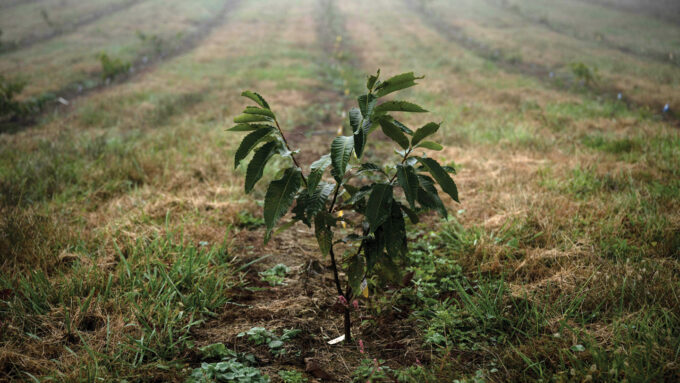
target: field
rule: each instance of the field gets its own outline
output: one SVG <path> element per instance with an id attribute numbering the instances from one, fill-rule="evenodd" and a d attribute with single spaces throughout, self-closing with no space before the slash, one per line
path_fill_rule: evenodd
<path id="1" fill-rule="evenodd" d="M 511 381 L 680 382 L 680 5 L 674 1 L 610 0 L 247 0 L 0 0 L 0 339 L 0 381 L 59 382 L 183 382 L 200 368 L 215 368 L 228 355 L 235 371 L 277 381 L 507 382 Z M 426 77 L 403 96 L 430 110 L 426 118 L 444 122 L 436 136 L 446 149 L 427 154 L 454 168 L 461 204 L 446 198 L 448 221 L 430 212 L 408 227 L 409 259 L 399 266 L 412 277 L 387 287 L 370 278 L 368 296 L 352 312 L 354 341 L 329 345 L 344 330 L 328 259 L 320 254 L 313 231 L 299 222 L 264 245 L 262 207 L 266 183 L 259 183 L 251 194 L 244 194 L 245 165 L 234 170 L 234 157 L 241 135 L 225 131 L 247 103 L 239 94 L 249 88 L 266 97 L 305 165 L 325 154 L 340 129 L 351 133 L 346 113 L 378 67 L 385 76 L 412 71 Z M 367 148 L 365 156 L 377 162 L 394 156 L 392 143 L 380 138 Z M 8 85 L 26 85 L 15 95 L 7 96 Z M 420 117 L 405 121 L 416 127 L 426 121 Z"/>

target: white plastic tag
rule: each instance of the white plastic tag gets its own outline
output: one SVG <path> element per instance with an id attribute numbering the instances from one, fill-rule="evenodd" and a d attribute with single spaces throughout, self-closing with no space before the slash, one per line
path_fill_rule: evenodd
<path id="1" fill-rule="evenodd" d="M 328 344 L 332 345 L 336 344 L 345 340 L 345 336 L 344 334 L 340 336 L 327 342 Z"/>

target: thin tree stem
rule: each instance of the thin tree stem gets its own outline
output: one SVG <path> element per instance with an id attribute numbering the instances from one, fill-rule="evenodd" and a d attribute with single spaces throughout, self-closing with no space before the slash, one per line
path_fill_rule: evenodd
<path id="1" fill-rule="evenodd" d="M 294 158 L 293 152 L 279 124 L 277 119 L 275 117 L 274 121 L 277 128 L 280 134 L 287 149 L 290 153 L 290 156 L 294 163 L 298 168 L 302 169 L 295 157 Z M 304 181 L 305 186 L 307 186 L 307 181 L 305 176 L 301 172 L 303 183 Z"/>
<path id="2" fill-rule="evenodd" d="M 332 270 L 333 270 L 335 284 L 339 295 L 345 298 L 345 300 L 349 305 L 349 296 L 351 292 L 351 289 L 348 285 L 347 293 L 343 292 L 340 281 L 334 250 L 331 244 L 330 253 Z M 349 306 L 344 307 L 344 333 L 346 342 L 351 342 L 351 318 L 350 313 Z"/>

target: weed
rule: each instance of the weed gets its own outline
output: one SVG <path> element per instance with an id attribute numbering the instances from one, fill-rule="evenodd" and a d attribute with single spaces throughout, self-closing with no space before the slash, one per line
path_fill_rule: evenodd
<path id="1" fill-rule="evenodd" d="M 302 373 L 298 371 L 292 370 L 288 370 L 290 371 L 279 371 L 278 374 L 283 381 L 285 383 L 304 383 L 308 382 L 308 379 L 304 377 Z"/>
<path id="2" fill-rule="evenodd" d="M 155 34 L 151 35 L 148 35 L 140 31 L 137 31 L 136 34 L 139 39 L 144 43 L 150 44 L 152 51 L 155 55 L 160 55 L 163 53 L 166 43 L 163 38 Z"/>
<path id="3" fill-rule="evenodd" d="M 582 62 L 572 62 L 570 66 L 572 73 L 580 82 L 588 86 L 596 85 L 599 79 L 598 72 L 596 67 L 591 67 L 587 65 Z"/>
<path id="4" fill-rule="evenodd" d="M 7 271 L 21 269 L 28 267 L 32 269 L 51 270 L 59 261 L 57 256 L 59 252 L 69 241 L 71 235 L 54 215 L 45 214 L 29 209 L 20 209 L 13 207 L 6 207 L 2 212 L 0 219 L 0 251 L 3 255 L 0 270 Z"/>
<path id="5" fill-rule="evenodd" d="M 70 190 L 75 196 L 87 193 L 90 188 L 98 189 L 96 195 L 105 196 L 142 184 L 148 176 L 132 143 L 134 136 L 113 138 L 103 135 L 93 138 L 88 137 L 36 142 L 37 148 L 31 156 L 22 156 L 8 148 L 0 149 L 0 161 L 4 166 L 0 171 L 0 205 L 9 206 L 28 206 L 54 197 Z M 109 165 L 94 173 L 90 167 L 92 163 L 105 163 Z"/>
<path id="6" fill-rule="evenodd" d="M 223 343 L 215 343 L 199 348 L 199 352 L 201 353 L 201 360 L 206 361 L 224 360 L 235 359 L 243 364 L 255 365 L 257 361 L 254 355 L 247 353 L 239 353 L 227 348 Z"/>
<path id="7" fill-rule="evenodd" d="M 249 341 L 253 342 L 256 345 L 261 345 L 266 344 L 272 354 L 277 356 L 286 354 L 287 351 L 284 347 L 285 343 L 299 334 L 302 330 L 292 329 L 284 329 L 283 333 L 280 337 L 263 327 L 254 327 L 246 332 L 239 333 L 238 337 L 247 337 Z"/>
<path id="8" fill-rule="evenodd" d="M 619 154 L 628 153 L 641 147 L 639 141 L 628 138 L 616 139 L 610 140 L 600 135 L 588 135 L 583 137 L 582 141 L 585 146 L 614 154 Z"/>
<path id="9" fill-rule="evenodd" d="M 0 123 L 10 121 L 24 116 L 30 109 L 26 103 L 16 100 L 16 98 L 23 90 L 26 85 L 26 82 L 21 80 L 10 80 L 0 73 Z"/>
<path id="10" fill-rule="evenodd" d="M 237 383 L 268 383 L 270 378 L 263 374 L 256 368 L 247 366 L 235 360 L 233 359 L 215 363 L 202 363 L 200 367 L 193 370 L 191 374 L 185 383 L 208 383 L 212 382 Z"/>
<path id="11" fill-rule="evenodd" d="M 146 238 L 116 246 L 118 263 L 114 273 L 93 265 L 86 255 L 78 254 L 82 262 L 74 261 L 70 274 L 60 274 L 50 279 L 45 272 L 38 271 L 12 276 L 4 274 L 0 278 L 0 290 L 12 291 L 11 297 L 3 299 L 0 309 L 0 320 L 12 324 L 10 333 L 3 333 L 0 342 L 7 344 L 14 338 L 52 350 L 56 348 L 61 351 L 66 344 L 78 344 L 85 348 L 87 339 L 105 329 L 107 334 L 106 343 L 98 346 L 97 356 L 92 356 L 93 363 L 117 365 L 121 373 L 127 369 L 138 369 L 150 363 L 178 358 L 191 347 L 190 337 L 192 329 L 200 324 L 229 300 L 224 292 L 233 286 L 233 271 L 220 254 L 225 250 L 218 246 L 208 249 L 183 243 L 174 233 Z M 125 313 L 113 334 L 109 316 Z M 64 337 L 64 343 L 51 344 L 49 333 L 56 332 Z M 57 327 L 48 319 L 56 316 L 59 323 Z M 95 376 L 103 373 L 92 365 Z M 220 350 L 205 350 L 219 356 Z M 106 315 L 101 314 L 101 310 L 106 310 Z"/>
<path id="12" fill-rule="evenodd" d="M 248 230 L 254 230 L 264 226 L 265 224 L 263 217 L 256 217 L 250 212 L 246 210 L 242 210 L 244 211 L 239 212 L 237 216 L 238 221 L 237 221 L 236 225 L 241 228 L 244 228 Z"/>
<path id="13" fill-rule="evenodd" d="M 363 382 L 369 383 L 378 382 L 383 382 L 388 380 L 392 371 L 389 367 L 384 365 L 385 361 L 384 360 L 370 359 L 362 359 L 359 365 L 353 373 L 352 382 L 356 383 Z"/>
<path id="14" fill-rule="evenodd" d="M 283 282 L 286 276 L 290 270 L 285 264 L 278 264 L 265 271 L 260 272 L 261 279 L 266 282 L 271 286 L 275 286 L 284 284 Z"/>
<path id="15" fill-rule="evenodd" d="M 111 58 L 107 53 L 101 53 L 98 57 L 101 64 L 102 72 L 100 77 L 104 80 L 112 80 L 118 76 L 122 75 L 126 75 L 130 70 L 131 66 L 131 62 L 125 62 L 118 58 Z"/>

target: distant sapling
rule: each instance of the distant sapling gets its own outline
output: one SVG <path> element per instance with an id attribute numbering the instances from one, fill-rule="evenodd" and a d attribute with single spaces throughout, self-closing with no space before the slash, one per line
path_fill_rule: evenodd
<path id="1" fill-rule="evenodd" d="M 367 77 L 367 93 L 358 97 L 358 108 L 352 108 L 348 114 L 352 135 L 335 137 L 330 144 L 330 152 L 311 163 L 306 175 L 296 157 L 297 151 L 291 148 L 270 105 L 257 92 L 245 91 L 241 95 L 254 101 L 257 106 L 249 106 L 233 121 L 237 124 L 229 131 L 248 132 L 235 153 L 235 168 L 254 151 L 246 171 L 245 190 L 248 194 L 261 178 L 268 162 L 276 155 L 289 161 L 280 178 L 270 183 L 264 198 L 265 243 L 269 240 L 277 223 L 291 208 L 294 215 L 285 228 L 299 221 L 313 228 L 322 254 L 330 258 L 337 293 L 342 301 L 351 302 L 363 289 L 361 284 L 378 270 L 382 276 L 381 280 L 398 280 L 400 272 L 397 264 L 407 256 L 406 216 L 414 223 L 418 221 L 418 213 L 433 209 L 446 218 L 447 212 L 435 186 L 438 184 L 445 193 L 458 203 L 458 190 L 449 173 L 456 174 L 452 167 L 441 165 L 424 153 L 416 154 L 416 149 L 442 150 L 441 144 L 426 139 L 439 130 L 440 124 L 431 122 L 414 131 L 393 117 L 394 112 L 422 113 L 427 111 L 416 104 L 404 101 L 391 100 L 378 103 L 383 97 L 415 85 L 418 78 L 411 72 L 401 74 L 380 82 L 378 73 Z M 369 135 L 378 128 L 397 145 L 395 160 L 382 164 L 361 161 Z M 345 341 L 351 341 L 350 305 L 345 303 L 344 314 Z M 341 238 L 336 238 L 341 220 L 347 224 L 350 233 Z M 348 248 L 341 260 L 336 256 L 335 246 L 342 242 Z M 347 276 L 344 290 L 340 275 L 341 268 Z M 331 177 L 325 176 L 328 169 Z"/>

